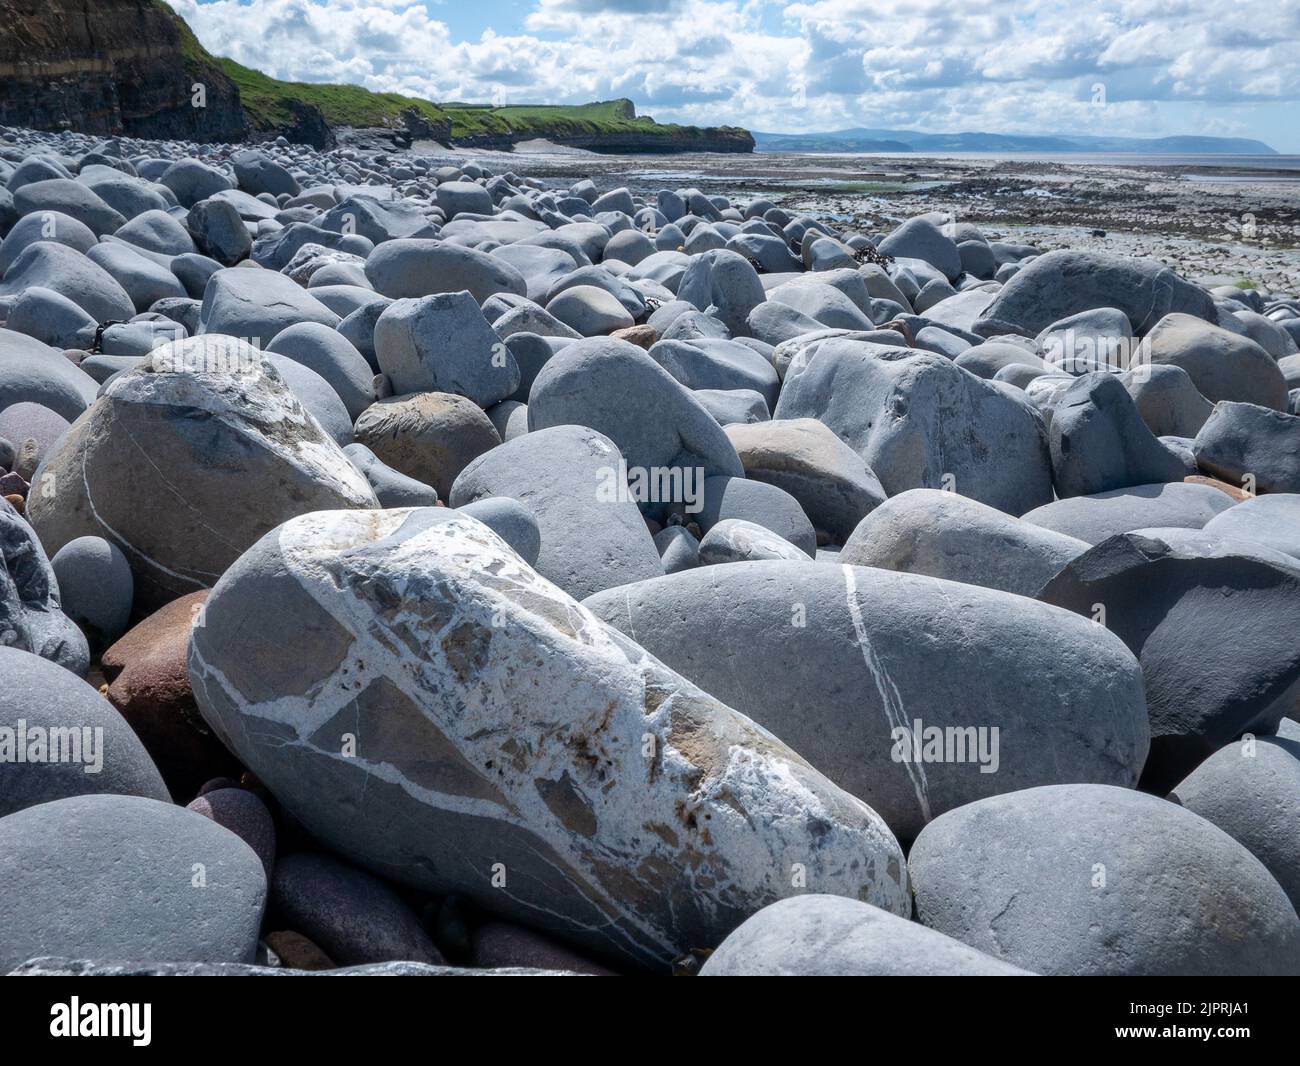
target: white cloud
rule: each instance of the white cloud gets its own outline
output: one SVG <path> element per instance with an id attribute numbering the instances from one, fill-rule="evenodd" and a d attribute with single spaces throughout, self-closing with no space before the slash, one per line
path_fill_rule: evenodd
<path id="1" fill-rule="evenodd" d="M 572 102 L 626 95 L 663 120 L 736 123 L 769 130 L 819 130 L 854 125 L 927 129 L 1158 135 L 1206 130 L 1266 137 L 1269 128 L 1253 128 L 1252 102 L 1267 104 L 1258 113 L 1276 116 L 1300 98 L 1300 6 L 1285 0 L 1244 0 L 1233 8 L 1229 27 L 1221 3 L 1204 0 L 1045 0 L 1014 8 L 998 0 L 818 0 L 788 4 L 770 0 L 536 0 L 516 24 L 495 26 L 475 40 L 455 40 L 437 6 L 401 0 L 170 0 L 208 48 L 278 77 L 310 81 L 356 81 L 375 89 L 447 100 L 488 100 L 499 94 L 513 102 Z M 1089 104 L 1090 86 L 1107 86 L 1107 107 Z"/>

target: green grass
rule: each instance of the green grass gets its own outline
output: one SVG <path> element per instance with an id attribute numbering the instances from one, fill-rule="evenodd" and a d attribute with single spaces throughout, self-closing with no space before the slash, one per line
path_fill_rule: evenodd
<path id="1" fill-rule="evenodd" d="M 1245 278 L 1241 278 L 1234 282 L 1235 287 L 1245 290 L 1249 289 L 1252 290 L 1258 287 L 1255 282 Z"/>
<path id="2" fill-rule="evenodd" d="M 431 123 L 447 121 L 448 113 L 428 101 L 395 93 L 377 93 L 358 85 L 288 82 L 277 80 L 223 57 L 215 61 L 239 89 L 242 103 L 255 129 L 268 130 L 293 124 L 295 117 L 290 102 L 297 101 L 318 106 L 329 126 L 401 126 L 401 113 L 413 108 Z"/>

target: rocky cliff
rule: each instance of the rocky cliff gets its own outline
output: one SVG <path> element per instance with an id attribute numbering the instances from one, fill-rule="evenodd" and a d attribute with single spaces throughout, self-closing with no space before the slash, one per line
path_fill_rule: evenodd
<path id="1" fill-rule="evenodd" d="M 239 140 L 246 134 L 247 124 L 236 87 L 203 50 L 183 21 L 158 0 L 0 0 L 0 124 L 57 130 L 65 128 L 108 134 L 123 133 L 140 137 L 209 140 Z"/>

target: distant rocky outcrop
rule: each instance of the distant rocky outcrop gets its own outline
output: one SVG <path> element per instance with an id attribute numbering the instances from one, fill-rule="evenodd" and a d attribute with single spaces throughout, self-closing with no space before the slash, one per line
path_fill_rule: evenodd
<path id="1" fill-rule="evenodd" d="M 212 141 L 241 141 L 248 131 L 237 88 L 204 51 L 182 19 L 158 0 L 0 0 L 0 124 L 54 130 L 63 129 L 154 138 L 179 138 Z"/>

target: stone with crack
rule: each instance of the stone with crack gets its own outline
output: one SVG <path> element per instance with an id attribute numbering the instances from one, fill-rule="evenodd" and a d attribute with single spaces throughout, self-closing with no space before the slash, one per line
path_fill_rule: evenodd
<path id="1" fill-rule="evenodd" d="M 1130 787 L 1136 783 L 1148 750 L 1149 727 L 1138 662 L 1117 637 L 1089 621 L 1019 596 L 950 581 L 865 567 L 801 562 L 743 562 L 690 570 L 596 594 L 583 602 L 597 617 L 620 630 L 677 672 L 778 735 L 839 785 L 877 810 L 900 840 L 911 839 L 933 817 L 975 799 L 1040 784 L 1085 780 Z"/>
<path id="2" fill-rule="evenodd" d="M 500 915 L 571 941 L 615 962 L 661 969 L 686 950 L 714 945 L 751 913 L 791 893 L 792 870 L 811 890 L 863 899 L 906 917 L 909 903 L 898 843 L 874 811 L 839 789 L 765 730 L 680 677 L 542 578 L 481 522 L 441 509 L 319 512 L 294 518 L 262 539 L 217 584 L 191 646 L 190 673 L 203 715 L 284 805 L 330 848 L 386 877 L 437 893 L 458 892 Z"/>

